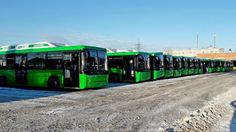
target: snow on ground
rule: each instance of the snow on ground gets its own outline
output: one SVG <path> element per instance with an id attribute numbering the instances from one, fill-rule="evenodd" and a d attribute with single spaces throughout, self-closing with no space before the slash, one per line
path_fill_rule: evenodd
<path id="1" fill-rule="evenodd" d="M 42 97 L 46 97 L 58 95 L 62 94 L 65 92 L 57 91 L 52 91 L 40 90 L 24 89 L 11 88 L 5 87 L 0 87 L 0 103 L 6 102 L 17 101 L 29 99 L 33 99 Z"/>
<path id="2" fill-rule="evenodd" d="M 0 88 L 0 130 L 5 131 L 235 131 L 235 109 L 233 103 L 236 99 L 236 71 L 229 73 L 219 73 L 199 75 L 180 78 L 166 79 L 141 83 L 135 84 L 122 83 L 116 84 L 110 84 L 111 88 L 107 88 L 94 90 L 72 91 L 53 91 L 26 89 L 4 88 Z"/>

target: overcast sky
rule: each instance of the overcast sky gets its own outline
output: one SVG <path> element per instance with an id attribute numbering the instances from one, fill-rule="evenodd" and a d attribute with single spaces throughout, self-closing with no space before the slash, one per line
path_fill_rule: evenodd
<path id="1" fill-rule="evenodd" d="M 80 43 L 105 47 L 111 48 L 130 49 L 134 48 L 139 38 L 142 45 L 143 50 L 150 51 L 158 51 L 167 48 L 179 49 L 196 48 L 196 34 L 199 33 L 199 41 L 200 47 L 205 47 L 213 43 L 213 34 L 216 34 L 216 43 L 218 47 L 222 47 L 226 49 L 232 48 L 234 51 L 236 48 L 236 15 L 236 1 L 230 0 L 142 0 L 10 0 L 0 0 L 0 45 L 35 42 L 48 41 L 67 43 L 80 44 Z"/>

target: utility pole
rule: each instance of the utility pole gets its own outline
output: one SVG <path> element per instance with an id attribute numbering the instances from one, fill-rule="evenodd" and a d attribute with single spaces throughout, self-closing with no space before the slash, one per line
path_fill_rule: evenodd
<path id="1" fill-rule="evenodd" d="M 216 34 L 213 34 L 213 43 L 215 49 L 216 47 Z"/>
<path id="2" fill-rule="evenodd" d="M 199 33 L 197 33 L 196 38 L 197 50 L 199 47 Z"/>
<path id="3" fill-rule="evenodd" d="M 138 52 L 141 51 L 141 44 L 139 39 L 138 38 L 138 43 L 136 45 L 136 49 Z"/>

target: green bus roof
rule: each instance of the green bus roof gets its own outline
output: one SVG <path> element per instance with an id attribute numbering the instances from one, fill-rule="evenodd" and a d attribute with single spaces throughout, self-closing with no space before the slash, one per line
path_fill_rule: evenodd
<path id="1" fill-rule="evenodd" d="M 164 54 L 164 56 L 172 57 L 172 55 L 168 54 Z"/>
<path id="2" fill-rule="evenodd" d="M 101 50 L 106 51 L 106 50 L 107 49 L 98 47 L 83 45 L 73 45 L 69 46 L 60 46 L 56 47 L 44 48 L 40 48 L 28 49 L 16 50 L 0 51 L 0 54 L 15 54 L 30 53 L 45 52 L 53 52 L 53 51 L 57 52 L 68 51 L 80 50 L 89 49 Z"/>
<path id="3" fill-rule="evenodd" d="M 177 56 L 179 55 L 173 57 L 177 57 L 186 58 L 185 56 Z"/>
<path id="4" fill-rule="evenodd" d="M 147 54 L 148 56 L 148 53 L 146 52 L 110 52 L 112 53 L 107 53 L 107 56 L 133 56 Z"/>
<path id="5" fill-rule="evenodd" d="M 188 57 L 190 56 L 184 58 L 189 58 L 194 59 L 196 57 Z"/>
<path id="6" fill-rule="evenodd" d="M 149 54 L 152 56 L 157 55 L 163 55 L 163 52 L 150 52 Z"/>
<path id="7" fill-rule="evenodd" d="M 202 58 L 202 61 L 214 61 L 212 59 L 206 58 Z"/>
<path id="8" fill-rule="evenodd" d="M 185 58 L 182 56 L 173 56 L 173 58 Z"/>
<path id="9" fill-rule="evenodd" d="M 214 59 L 217 61 L 226 61 L 223 59 Z"/>

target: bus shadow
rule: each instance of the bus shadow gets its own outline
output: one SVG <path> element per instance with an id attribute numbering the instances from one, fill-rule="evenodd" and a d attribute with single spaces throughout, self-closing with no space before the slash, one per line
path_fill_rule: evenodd
<path id="1" fill-rule="evenodd" d="M 125 86 L 133 84 L 136 84 L 134 83 L 109 83 L 107 88 L 109 89 L 110 88 L 114 88 L 118 87 Z"/>
<path id="2" fill-rule="evenodd" d="M 230 73 L 230 74 L 236 74 L 236 71 L 230 71 L 230 72 L 228 72 L 228 73 Z M 227 72 L 226 73 L 227 73 Z"/>
<path id="3" fill-rule="evenodd" d="M 28 89 L 18 88 L 2 87 L 0 87 L 0 103 L 4 103 L 16 101 L 31 99 L 33 99 L 45 97 L 54 96 L 64 94 L 69 92 L 67 91 L 52 91 L 43 89 L 43 90 L 38 88 L 34 89 L 32 89 L 26 88 Z"/>
<path id="4" fill-rule="evenodd" d="M 236 100 L 234 101 L 232 101 L 230 105 L 234 108 L 234 111 L 233 116 L 231 120 L 230 127 L 230 132 L 236 132 Z"/>

